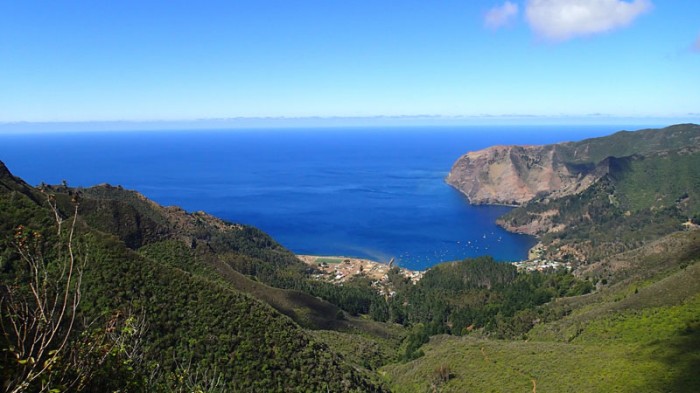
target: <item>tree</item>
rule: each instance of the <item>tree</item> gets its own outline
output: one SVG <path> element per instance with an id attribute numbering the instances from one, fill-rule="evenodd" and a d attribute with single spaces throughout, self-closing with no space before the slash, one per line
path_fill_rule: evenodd
<path id="1" fill-rule="evenodd" d="M 74 240 L 79 202 L 79 194 L 74 194 L 73 199 L 74 212 L 68 228 L 63 228 L 64 219 L 60 214 L 54 195 L 47 195 L 47 200 L 55 219 L 57 240 L 50 260 L 44 257 L 46 243 L 41 233 L 21 225 L 15 228 L 12 245 L 19 257 L 19 264 L 15 282 L 0 285 L 0 308 L 2 315 L 0 322 L 5 348 L 4 390 L 12 393 L 25 391 L 31 386 L 39 385 L 39 391 L 48 391 L 53 375 L 51 371 L 67 353 L 69 340 L 75 324 L 76 313 L 81 297 L 80 289 L 82 278 L 82 271 L 86 258 L 77 256 L 74 249 Z"/>

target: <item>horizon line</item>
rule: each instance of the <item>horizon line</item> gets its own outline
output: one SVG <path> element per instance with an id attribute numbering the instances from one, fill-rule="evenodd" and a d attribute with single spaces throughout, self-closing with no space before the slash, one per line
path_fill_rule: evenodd
<path id="1" fill-rule="evenodd" d="M 527 126 L 566 125 L 570 126 L 581 125 L 652 125 L 656 126 L 683 123 L 700 123 L 700 113 L 691 113 L 680 115 L 652 115 L 644 116 L 601 114 L 596 113 L 579 115 L 533 115 L 529 114 L 475 115 L 432 115 L 428 114 L 408 115 L 336 116 L 297 116 L 221 117 L 186 119 L 147 119 L 143 120 L 129 119 L 101 120 L 0 121 L 0 133 L 6 132 L 10 133 L 40 131 L 50 132 L 63 131 L 67 132 L 78 131 L 179 130 L 284 128 L 357 127 L 420 126 L 506 126 L 520 125 Z"/>

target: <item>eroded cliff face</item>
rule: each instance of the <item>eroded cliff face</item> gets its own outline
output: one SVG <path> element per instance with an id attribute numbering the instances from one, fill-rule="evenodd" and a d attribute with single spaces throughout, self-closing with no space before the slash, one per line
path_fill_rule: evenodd
<path id="1" fill-rule="evenodd" d="M 496 223 L 507 230 L 540 238 L 536 258 L 582 264 L 635 248 L 653 238 L 676 231 L 688 217 L 697 216 L 700 191 L 691 174 L 697 173 L 700 148 L 700 125 L 682 124 L 655 130 L 621 131 L 609 136 L 541 146 L 497 146 L 465 154 L 456 161 L 446 181 L 467 196 L 471 203 L 521 205 L 499 218 Z"/>
<path id="2" fill-rule="evenodd" d="M 559 197 L 581 192 L 606 173 L 605 168 L 568 164 L 560 158 L 560 145 L 545 145 L 541 146 L 496 146 L 465 154 L 455 162 L 446 180 L 451 185 L 466 195 L 472 204 L 493 204 L 520 205 L 529 201 L 536 197 L 545 196 Z"/>

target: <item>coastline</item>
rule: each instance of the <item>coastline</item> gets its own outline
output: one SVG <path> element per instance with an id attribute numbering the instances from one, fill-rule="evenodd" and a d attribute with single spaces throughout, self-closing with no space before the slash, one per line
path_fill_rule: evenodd
<path id="1" fill-rule="evenodd" d="M 343 283 L 357 277 L 366 277 L 374 283 L 383 283 L 388 281 L 388 274 L 390 269 L 396 267 L 402 275 L 412 280 L 414 283 L 421 279 L 425 271 L 410 270 L 391 263 L 384 263 L 362 258 L 338 256 L 296 255 L 298 259 L 317 270 L 316 278 L 322 280 L 337 283 Z"/>
<path id="2" fill-rule="evenodd" d="M 444 178 L 444 183 L 460 193 L 461 195 L 465 197 L 470 205 L 477 206 L 500 206 L 505 207 L 516 208 L 522 206 L 522 204 L 512 203 L 511 204 L 503 202 L 478 201 L 473 201 L 469 194 L 458 186 L 457 184 L 453 183 L 449 180 L 449 175 Z"/>

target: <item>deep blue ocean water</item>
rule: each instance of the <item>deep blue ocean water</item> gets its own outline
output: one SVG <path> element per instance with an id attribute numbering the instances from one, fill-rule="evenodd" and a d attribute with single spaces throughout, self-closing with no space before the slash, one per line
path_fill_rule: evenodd
<path id="1" fill-rule="evenodd" d="M 498 144 L 542 144 L 606 135 L 623 128 L 619 126 L 471 127 L 406 127 L 398 128 L 249 130 L 50 133 L 18 135 L 0 135 L 0 157 L 14 174 L 35 185 L 41 182 L 56 184 L 64 180 L 74 187 L 107 183 L 137 190 L 163 205 L 178 205 L 189 211 L 203 210 L 227 220 L 257 226 L 297 254 L 356 256 L 386 261 L 393 257 L 403 266 L 414 269 L 424 269 L 439 262 L 487 254 L 504 261 L 522 260 L 535 240 L 529 237 L 508 233 L 495 225 L 495 219 L 509 210 L 505 206 L 471 206 L 461 194 L 443 182 L 455 159 L 466 152 Z"/>

